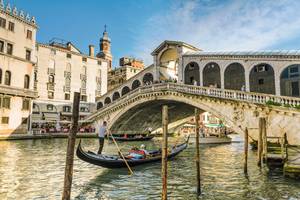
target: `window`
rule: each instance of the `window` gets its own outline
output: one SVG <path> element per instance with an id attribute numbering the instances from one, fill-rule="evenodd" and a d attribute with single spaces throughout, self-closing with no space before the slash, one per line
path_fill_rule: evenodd
<path id="1" fill-rule="evenodd" d="M 24 87 L 25 89 L 29 89 L 30 82 L 30 78 L 29 75 L 25 75 L 24 78 Z"/>
<path id="2" fill-rule="evenodd" d="M 100 60 L 98 60 L 98 65 L 101 65 L 102 64 Z"/>
<path id="3" fill-rule="evenodd" d="M 63 112 L 71 112 L 71 106 L 64 106 L 63 108 Z"/>
<path id="4" fill-rule="evenodd" d="M 2 82 L 2 69 L 0 67 L 0 85 Z M 0 106 L 1 106 L 1 105 L 0 104 Z"/>
<path id="5" fill-rule="evenodd" d="M 27 30 L 27 34 L 26 38 L 31 40 L 32 38 L 32 31 L 31 30 Z"/>
<path id="6" fill-rule="evenodd" d="M 53 99 L 54 97 L 54 92 L 48 91 L 48 99 Z"/>
<path id="7" fill-rule="evenodd" d="M 66 54 L 67 59 L 68 58 L 71 58 L 73 56 L 70 54 Z"/>
<path id="8" fill-rule="evenodd" d="M 0 17 L 0 27 L 5 28 L 6 28 L 6 19 Z"/>
<path id="9" fill-rule="evenodd" d="M 83 62 L 87 62 L 87 58 L 83 57 L 82 60 Z"/>
<path id="10" fill-rule="evenodd" d="M 11 72 L 10 71 L 6 71 L 5 73 L 5 77 L 4 84 L 9 86 L 11 83 Z"/>
<path id="11" fill-rule="evenodd" d="M 26 60 L 30 61 L 31 59 L 31 51 L 30 50 L 26 50 Z"/>
<path id="12" fill-rule="evenodd" d="M 3 52 L 4 50 L 4 41 L 0 41 L 0 52 Z"/>
<path id="13" fill-rule="evenodd" d="M 7 54 L 12 55 L 13 53 L 13 45 L 9 43 L 7 43 Z"/>
<path id="14" fill-rule="evenodd" d="M 49 83 L 54 83 L 54 77 L 55 76 L 51 75 L 49 77 Z"/>
<path id="15" fill-rule="evenodd" d="M 27 124 L 28 120 L 28 118 L 22 118 L 22 122 L 23 126 L 25 124 Z"/>
<path id="16" fill-rule="evenodd" d="M 264 83 L 264 79 L 259 79 L 258 82 L 259 85 L 263 85 Z"/>
<path id="17" fill-rule="evenodd" d="M 3 97 L 2 107 L 5 108 L 9 109 L 10 107 L 10 97 Z"/>
<path id="18" fill-rule="evenodd" d="M 13 22 L 9 22 L 8 26 L 8 30 L 14 32 L 14 28 L 15 24 Z"/>
<path id="19" fill-rule="evenodd" d="M 48 104 L 47 107 L 48 112 L 49 111 L 53 111 L 54 107 L 52 104 Z"/>
<path id="20" fill-rule="evenodd" d="M 9 117 L 2 117 L 1 122 L 3 124 L 8 124 L 9 122 Z"/>
<path id="21" fill-rule="evenodd" d="M 81 99 L 79 100 L 84 101 L 86 102 L 87 100 L 87 96 L 85 95 L 81 95 Z"/>
<path id="22" fill-rule="evenodd" d="M 70 94 L 66 93 L 65 94 L 65 100 L 70 100 Z"/>
<path id="23" fill-rule="evenodd" d="M 30 104 L 30 100 L 28 99 L 23 99 L 22 106 L 22 110 L 29 110 Z"/>
<path id="24" fill-rule="evenodd" d="M 86 107 L 80 107 L 80 112 L 89 112 L 89 109 Z"/>

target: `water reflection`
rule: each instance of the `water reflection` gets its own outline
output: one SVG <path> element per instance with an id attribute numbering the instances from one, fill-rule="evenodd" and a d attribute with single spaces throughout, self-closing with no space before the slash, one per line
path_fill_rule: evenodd
<path id="1" fill-rule="evenodd" d="M 260 170 L 256 165 L 256 155 L 250 150 L 249 160 L 248 179 L 243 175 L 243 143 L 235 143 L 230 145 L 212 146 L 201 147 L 201 171 L 203 195 L 198 199 L 271 199 L 300 199 L 300 185 L 299 181 L 283 178 L 280 171 L 269 172 L 265 169 Z M 67 143 L 66 139 L 53 139 L 51 140 L 35 140 L 0 142 L 0 199 L 60 199 L 63 185 L 65 153 Z M 111 170 L 105 169 L 88 164 L 75 158 L 72 198 L 77 200 L 110 199 L 131 199 L 135 200 L 148 199 L 160 199 L 161 185 L 160 164 L 156 163 L 134 168 L 134 175 L 129 177 L 127 169 Z M 197 199 L 195 192 L 196 175 L 194 157 L 194 147 L 190 146 L 189 148 L 169 163 L 169 174 L 168 181 L 169 199 Z M 97 139 L 84 139 L 83 144 L 86 149 L 96 150 L 98 146 Z M 113 144 L 106 144 L 104 151 L 116 153 Z M 146 142 L 149 148 L 155 147 L 155 142 Z M 128 143 L 120 144 L 124 149 L 129 148 Z M 138 146 L 142 143 L 133 143 Z"/>

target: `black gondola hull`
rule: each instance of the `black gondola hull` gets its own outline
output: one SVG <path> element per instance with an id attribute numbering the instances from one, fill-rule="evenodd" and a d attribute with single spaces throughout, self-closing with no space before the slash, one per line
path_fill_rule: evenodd
<path id="1" fill-rule="evenodd" d="M 92 152 L 86 152 L 82 149 L 81 145 L 81 141 L 78 146 L 76 151 L 77 157 L 84 161 L 89 163 L 92 164 L 106 168 L 125 168 L 127 167 L 124 161 L 116 156 L 110 156 L 98 155 Z M 157 156 L 152 158 L 147 159 L 143 159 L 135 160 L 127 159 L 127 162 L 131 167 L 149 163 L 157 162 L 161 161 L 161 156 Z M 187 142 L 184 143 L 179 145 L 178 145 L 173 148 L 172 153 L 168 153 L 168 159 L 170 159 L 174 157 L 187 148 Z"/>
<path id="2" fill-rule="evenodd" d="M 113 138 L 117 141 L 123 141 L 121 142 L 125 141 L 123 142 L 130 141 L 147 141 L 152 139 L 153 137 L 154 139 L 154 135 L 150 135 L 152 136 L 139 137 L 141 138 L 134 137 L 130 137 L 126 138 L 122 137 L 115 137 Z M 109 135 L 109 139 L 112 140 L 112 137 L 110 136 Z"/>

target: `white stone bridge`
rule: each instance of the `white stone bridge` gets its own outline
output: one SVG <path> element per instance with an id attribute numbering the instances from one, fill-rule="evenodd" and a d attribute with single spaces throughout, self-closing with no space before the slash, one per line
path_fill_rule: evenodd
<path id="1" fill-rule="evenodd" d="M 109 128 L 113 131 L 131 131 L 129 130 L 143 131 L 150 126 L 154 129 L 161 127 L 161 105 L 169 105 L 169 111 L 170 123 L 190 116 L 194 115 L 194 108 L 198 108 L 203 112 L 207 111 L 218 117 L 225 123 L 231 127 L 237 133 L 243 134 L 246 128 L 248 128 L 250 136 L 257 139 L 259 117 L 265 117 L 267 120 L 267 136 L 282 136 L 286 133 L 291 144 L 300 144 L 300 98 L 278 96 L 267 94 L 256 93 L 197 86 L 188 85 L 177 83 L 156 83 L 158 84 L 144 85 L 132 90 L 109 103 L 104 103 L 106 98 L 112 95 L 115 91 L 119 91 L 121 87 L 103 96 L 98 103 L 103 103 L 103 107 L 99 108 L 98 111 L 89 116 L 87 120 L 94 123 L 97 126 L 104 121 L 108 122 Z"/>

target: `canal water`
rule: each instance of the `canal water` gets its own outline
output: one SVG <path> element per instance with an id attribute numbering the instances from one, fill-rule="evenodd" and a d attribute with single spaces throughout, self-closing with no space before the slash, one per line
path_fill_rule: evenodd
<path id="1" fill-rule="evenodd" d="M 198 199 L 213 200 L 230 200 L 259 199 L 269 200 L 286 199 L 293 200 L 300 199 L 300 181 L 284 178 L 280 170 L 269 172 L 265 169 L 260 170 L 256 165 L 255 152 L 250 151 L 249 160 L 249 177 L 245 177 L 243 173 L 243 143 L 234 143 L 226 145 L 201 147 L 201 170 L 203 195 Z M 67 139 L 44 139 L 42 140 L 7 141 L 0 141 L 0 199 L 19 200 L 51 200 L 61 199 L 64 173 L 65 155 Z M 116 170 L 105 169 L 88 164 L 75 157 L 72 193 L 72 199 L 81 200 L 127 200 L 160 199 L 161 188 L 160 163 L 146 165 L 134 168 L 134 175 L 129 177 L 126 169 Z M 195 190 L 196 180 L 195 175 L 194 146 L 191 146 L 168 164 L 168 183 L 169 199 L 175 199 L 196 200 Z M 96 150 L 98 146 L 97 139 L 83 139 L 83 145 L 85 149 Z M 105 152 L 116 153 L 115 146 L 106 142 Z M 144 142 L 149 149 L 160 143 L 156 141 Z M 120 143 L 124 150 L 133 144 L 140 145 L 140 143 Z"/>

